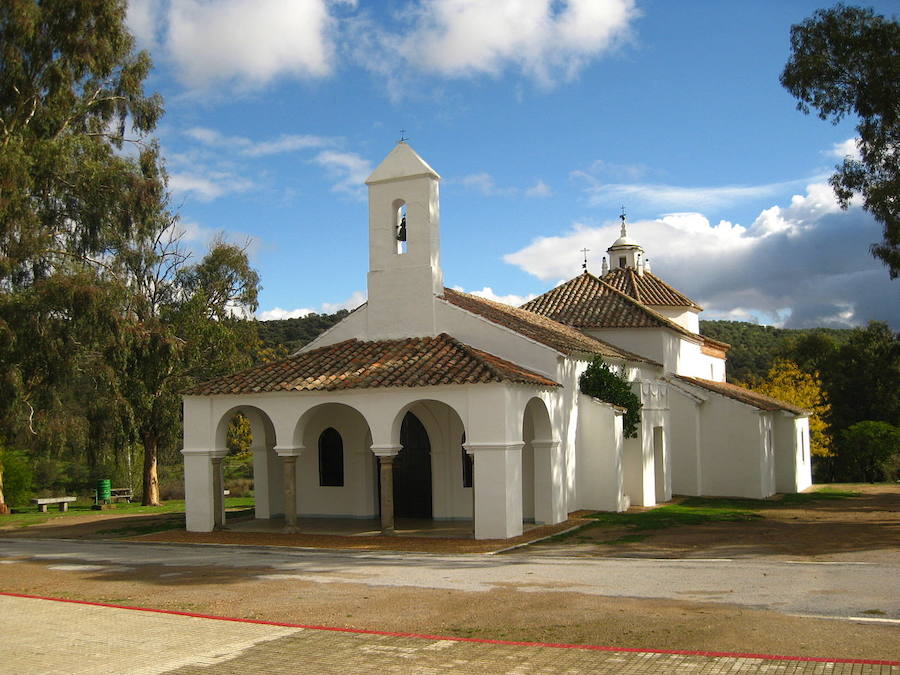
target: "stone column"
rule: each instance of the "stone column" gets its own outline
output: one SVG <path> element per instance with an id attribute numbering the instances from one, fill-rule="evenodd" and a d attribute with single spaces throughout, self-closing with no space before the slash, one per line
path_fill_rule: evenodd
<path id="1" fill-rule="evenodd" d="M 381 526 L 383 535 L 394 535 L 394 524 L 393 476 L 393 467 L 394 455 L 384 455 L 379 457 L 379 466 L 381 493 Z"/>
<path id="2" fill-rule="evenodd" d="M 225 523 L 222 464 L 223 457 L 211 456 L 213 487 L 213 509 L 214 523 L 213 530 L 219 530 L 224 529 Z"/>
<path id="3" fill-rule="evenodd" d="M 393 483 L 393 464 L 395 456 L 399 453 L 399 448 L 390 446 L 372 446 L 373 453 L 378 457 L 379 465 L 380 496 L 381 514 L 381 524 L 382 534 L 388 536 L 393 535 L 395 531 L 394 516 Z"/>
<path id="4" fill-rule="evenodd" d="M 299 532 L 297 525 L 297 502 L 296 479 L 296 455 L 285 455 L 281 457 L 283 462 L 284 496 L 285 527 L 282 532 L 289 533 L 295 533 Z"/>

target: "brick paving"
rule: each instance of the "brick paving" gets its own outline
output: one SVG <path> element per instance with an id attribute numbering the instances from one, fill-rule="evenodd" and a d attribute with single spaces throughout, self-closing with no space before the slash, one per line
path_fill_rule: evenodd
<path id="1" fill-rule="evenodd" d="M 614 673 L 626 675 L 665 673 L 701 675 L 727 673 L 862 675 L 900 675 L 900 665 L 891 665 L 768 659 L 734 656 L 712 656 L 629 652 L 481 642 L 327 630 L 212 619 L 157 612 L 0 595 L 0 670 L 9 674 L 114 672 L 146 674 L 169 673 L 189 674 L 212 673 L 397 673 L 414 674 L 453 673 L 505 673 L 519 675 L 570 673 Z"/>

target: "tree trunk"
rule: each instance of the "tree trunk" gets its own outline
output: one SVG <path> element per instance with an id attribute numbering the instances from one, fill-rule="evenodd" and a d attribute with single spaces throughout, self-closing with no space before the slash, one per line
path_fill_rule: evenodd
<path id="1" fill-rule="evenodd" d="M 143 485 L 142 505 L 147 506 L 160 506 L 159 487 L 157 466 L 158 454 L 158 443 L 156 438 L 151 435 L 145 435 L 143 440 L 144 450 Z"/>
<path id="2" fill-rule="evenodd" d="M 0 465 L 0 515 L 4 515 L 10 513 L 9 507 L 5 504 L 5 500 L 3 492 L 3 468 L 1 463 Z"/>

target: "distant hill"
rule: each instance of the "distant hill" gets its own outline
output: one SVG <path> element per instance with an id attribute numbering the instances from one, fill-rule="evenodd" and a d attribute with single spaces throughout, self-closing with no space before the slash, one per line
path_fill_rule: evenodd
<path id="1" fill-rule="evenodd" d="M 851 329 L 814 328 L 810 329 L 785 329 L 742 322 L 719 320 L 699 322 L 701 334 L 732 345 L 727 361 L 727 377 L 729 381 L 745 380 L 750 376 L 765 377 L 775 358 L 784 353 L 790 342 L 806 334 L 815 333 L 825 334 L 842 343 L 851 334 Z"/>
<path id="2" fill-rule="evenodd" d="M 732 345 L 728 355 L 727 376 L 729 380 L 745 380 L 750 376 L 764 377 L 776 357 L 783 353 L 791 341 L 803 335 L 816 332 L 827 334 L 839 342 L 845 341 L 851 329 L 785 329 L 742 322 L 716 320 L 700 322 L 701 333 L 714 339 L 726 342 Z M 311 314 L 301 318 L 264 321 L 258 321 L 258 333 L 265 346 L 272 347 L 283 344 L 290 354 L 314 339 L 320 334 L 337 323 L 349 314 L 346 309 L 333 314 Z"/>
<path id="3" fill-rule="evenodd" d="M 349 314 L 349 310 L 341 310 L 333 314 L 310 314 L 304 317 L 287 319 L 263 321 L 258 321 L 258 334 L 260 339 L 266 347 L 274 347 L 281 344 L 291 353 L 310 342 L 323 332 L 337 323 Z"/>

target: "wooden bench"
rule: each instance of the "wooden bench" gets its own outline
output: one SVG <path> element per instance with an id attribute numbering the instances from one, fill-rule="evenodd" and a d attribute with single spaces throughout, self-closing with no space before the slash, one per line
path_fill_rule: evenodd
<path id="1" fill-rule="evenodd" d="M 46 513 L 48 505 L 53 504 L 58 504 L 59 511 L 64 512 L 68 511 L 68 504 L 76 501 L 76 497 L 52 497 L 48 498 L 35 498 L 31 499 L 31 502 L 37 505 L 41 513 Z"/>

